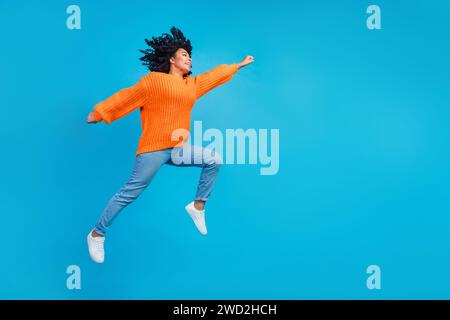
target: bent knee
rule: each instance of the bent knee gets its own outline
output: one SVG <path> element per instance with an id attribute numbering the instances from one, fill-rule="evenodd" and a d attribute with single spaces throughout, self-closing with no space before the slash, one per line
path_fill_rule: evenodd
<path id="1" fill-rule="evenodd" d="M 216 151 L 211 151 L 210 149 L 206 149 L 205 152 L 205 164 L 209 166 L 220 166 L 223 162 L 222 156 Z"/>

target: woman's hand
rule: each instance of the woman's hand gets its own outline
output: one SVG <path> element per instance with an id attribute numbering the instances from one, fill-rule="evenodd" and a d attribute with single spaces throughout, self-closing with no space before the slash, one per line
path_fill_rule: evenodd
<path id="1" fill-rule="evenodd" d="M 238 64 L 239 68 L 246 66 L 254 62 L 254 60 L 253 56 L 249 55 L 248 55 L 239 63 Z"/>
<path id="2" fill-rule="evenodd" d="M 99 121 L 96 121 L 94 116 L 93 113 L 94 112 L 90 112 L 88 115 L 87 119 L 87 123 L 90 124 L 94 124 L 98 122 Z"/>

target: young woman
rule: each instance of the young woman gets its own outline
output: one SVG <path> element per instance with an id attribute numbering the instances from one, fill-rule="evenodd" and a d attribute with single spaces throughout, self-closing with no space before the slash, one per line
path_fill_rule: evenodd
<path id="1" fill-rule="evenodd" d="M 140 109 L 142 132 L 136 154 L 136 160 L 129 180 L 108 202 L 94 228 L 87 236 L 88 247 L 91 258 L 98 263 L 104 263 L 104 243 L 107 230 L 122 209 L 137 199 L 151 181 L 160 167 L 165 164 L 184 167 L 195 166 L 203 168 L 201 174 L 194 201 L 186 205 L 185 209 L 202 235 L 206 235 L 207 231 L 205 220 L 205 204 L 210 195 L 220 167 L 221 158 L 208 149 L 186 143 L 189 135 L 191 110 L 196 100 L 212 89 L 230 80 L 237 70 L 255 61 L 252 56 L 247 56 L 239 63 L 221 65 L 207 72 L 190 78 L 192 63 L 191 55 L 192 49 L 191 44 L 179 29 L 172 27 L 171 34 L 165 33 L 159 37 L 152 37 L 152 40 L 144 39 L 150 48 L 139 51 L 145 54 L 140 59 L 151 71 L 132 86 L 122 90 L 94 106 L 94 111 L 89 113 L 87 121 L 90 125 L 102 121 L 108 124 L 127 115 L 136 109 Z"/>

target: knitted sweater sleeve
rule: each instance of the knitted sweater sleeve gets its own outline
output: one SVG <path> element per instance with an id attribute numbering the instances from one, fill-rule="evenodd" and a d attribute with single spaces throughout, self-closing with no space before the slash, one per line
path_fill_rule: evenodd
<path id="1" fill-rule="evenodd" d="M 228 65 L 226 64 L 222 64 L 211 70 L 199 75 L 195 77 L 196 91 L 196 98 L 199 98 L 214 88 L 229 81 L 238 70 L 238 64 L 232 64 Z"/>
<path id="2" fill-rule="evenodd" d="M 145 104 L 147 99 L 147 90 L 145 84 L 145 77 L 142 77 L 136 84 L 130 87 L 120 90 L 105 100 L 95 105 L 93 114 L 96 121 L 104 120 L 108 124 L 127 115 Z"/>

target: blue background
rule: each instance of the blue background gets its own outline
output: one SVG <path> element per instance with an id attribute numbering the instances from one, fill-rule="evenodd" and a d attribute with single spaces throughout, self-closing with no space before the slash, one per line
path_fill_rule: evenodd
<path id="1" fill-rule="evenodd" d="M 0 299 L 369 299 L 450 298 L 449 140 L 450 56 L 449 32 L 450 4 L 446 1 L 277 1 L 262 4 L 258 1 L 126 1 L 0 1 L 2 46 L 0 64 L 2 154 L 1 158 Z M 86 125 L 86 116 L 93 106 L 123 88 L 131 85 L 148 72 L 138 59 L 145 39 L 168 31 L 172 25 L 180 27 L 193 43 L 193 71 L 195 75 L 223 63 L 239 62 L 248 53 L 256 58 L 252 65 L 240 70 L 230 82 L 216 89 L 197 102 L 191 120 L 203 120 L 203 128 L 280 128 L 280 170 L 276 176 L 261 176 L 257 165 L 223 165 L 207 210 L 208 235 L 202 238 L 183 209 L 193 198 L 200 170 L 163 167 L 147 190 L 115 222 L 106 240 L 107 262 L 99 266 L 89 260 L 85 238 L 111 196 L 127 181 L 132 168 L 140 132 L 139 111 L 111 124 Z M 383 29 L 370 31 L 366 26 L 366 9 L 371 3 L 381 6 Z M 77 264 L 81 269 L 81 290 L 66 289 L 66 267 Z M 81 30 L 68 30 L 66 8 L 73 3 L 81 6 Z M 373 264 L 381 266 L 381 290 L 368 290 L 366 268 Z"/>

